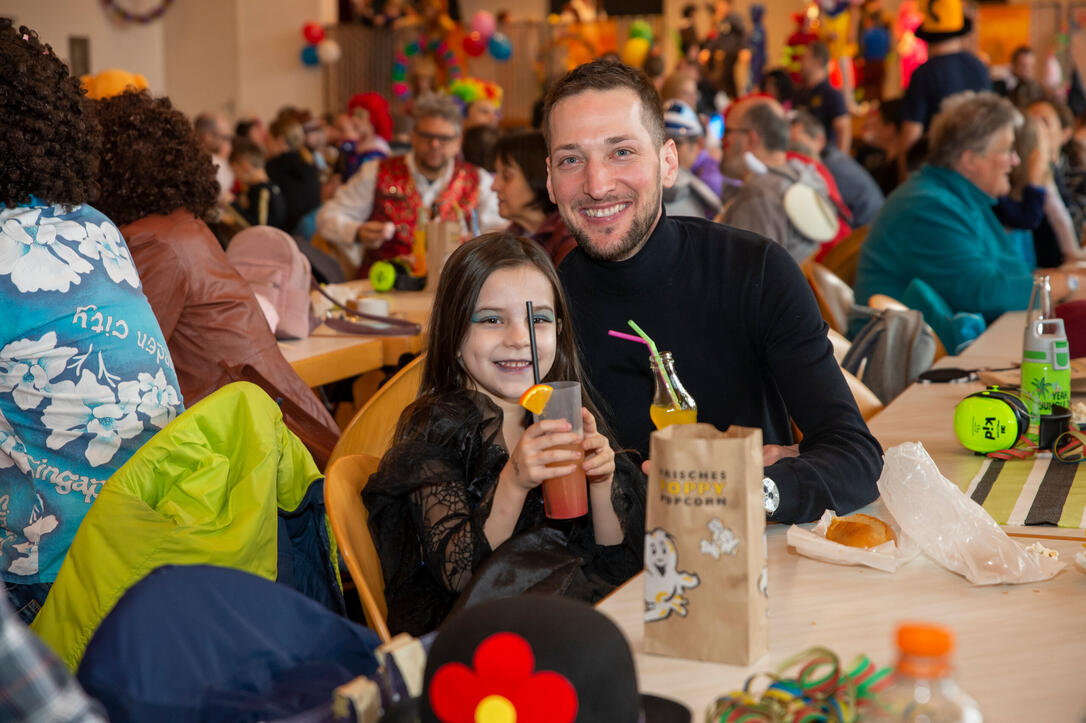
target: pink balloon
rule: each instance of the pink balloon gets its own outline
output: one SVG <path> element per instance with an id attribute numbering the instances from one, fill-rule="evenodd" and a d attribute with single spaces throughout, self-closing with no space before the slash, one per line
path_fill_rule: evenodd
<path id="1" fill-rule="evenodd" d="M 315 22 L 308 22 L 303 26 L 302 33 L 307 42 L 314 45 L 319 43 L 325 38 L 325 32 L 323 27 L 319 24 Z"/>
<path id="2" fill-rule="evenodd" d="M 471 22 L 471 29 L 480 35 L 485 40 L 489 40 L 496 30 L 496 21 L 495 16 L 491 12 L 484 10 L 480 10 L 473 15 Z"/>

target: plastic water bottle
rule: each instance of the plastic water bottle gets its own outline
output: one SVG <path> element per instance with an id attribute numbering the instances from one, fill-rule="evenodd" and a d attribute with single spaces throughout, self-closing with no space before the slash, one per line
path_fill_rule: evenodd
<path id="1" fill-rule="evenodd" d="M 952 630 L 938 625 L 921 623 L 902 624 L 897 631 L 898 660 L 895 668 L 894 681 L 878 697 L 870 713 L 863 720 L 881 723 L 982 723 L 983 718 L 975 702 L 957 684 L 952 675 L 951 658 L 955 641 Z"/>
<path id="2" fill-rule="evenodd" d="M 1030 414 L 1030 429 L 1028 435 L 1035 442 L 1041 416 L 1053 413 L 1054 404 L 1069 408 L 1071 379 L 1069 348 L 1062 318 L 1048 318 L 1029 321 L 1025 327 L 1021 375 L 1021 388 L 1023 397 Z"/>

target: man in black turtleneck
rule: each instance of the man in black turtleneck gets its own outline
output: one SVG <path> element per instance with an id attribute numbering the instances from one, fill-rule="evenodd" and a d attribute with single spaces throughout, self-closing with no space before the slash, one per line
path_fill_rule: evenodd
<path id="1" fill-rule="evenodd" d="M 558 273 L 566 290 L 589 382 L 620 444 L 647 454 L 653 384 L 646 347 L 607 336 L 608 329 L 623 330 L 631 318 L 676 359 L 677 373 L 698 404 L 698 419 L 723 429 L 733 424 L 763 429 L 767 509 L 772 519 L 787 522 L 815 520 L 826 508 L 845 514 L 877 498 L 876 480 L 882 465 L 880 444 L 869 434 L 837 365 L 813 296 L 800 269 L 781 246 L 757 235 L 699 219 L 666 217 L 661 206 L 662 188 L 674 181 L 677 165 L 674 143 L 665 139 L 661 107 L 652 86 L 641 73 L 616 63 L 597 61 L 576 68 L 553 87 L 547 97 L 543 128 L 548 141 L 548 188 L 579 245 L 564 261 Z M 792 444 L 791 417 L 805 436 L 799 446 Z"/>

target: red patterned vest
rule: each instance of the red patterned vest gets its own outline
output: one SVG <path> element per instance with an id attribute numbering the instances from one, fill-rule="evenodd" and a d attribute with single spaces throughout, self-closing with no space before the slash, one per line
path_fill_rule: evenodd
<path id="1" fill-rule="evenodd" d="M 395 237 L 376 250 L 367 250 L 361 270 L 363 274 L 368 273 L 369 266 L 377 260 L 410 255 L 413 249 L 414 231 L 422 204 L 421 196 L 415 186 L 404 155 L 379 161 L 373 209 L 369 221 L 391 221 L 396 225 Z M 459 221 L 468 217 L 477 205 L 479 196 L 479 175 L 476 167 L 459 159 L 454 162 L 453 172 L 448 184 L 435 200 L 439 218 L 448 221 Z"/>

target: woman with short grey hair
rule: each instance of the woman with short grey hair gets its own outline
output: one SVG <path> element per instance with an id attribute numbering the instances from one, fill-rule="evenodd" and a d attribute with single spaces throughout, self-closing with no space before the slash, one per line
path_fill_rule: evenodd
<path id="1" fill-rule="evenodd" d="M 1014 149 L 1015 129 L 1022 121 L 1021 115 L 1009 102 L 989 92 L 960 94 L 947 99 L 930 127 L 928 163 L 891 194 L 871 228 L 859 258 L 855 288 L 857 300 L 864 304 L 874 294 L 885 294 L 909 303 L 909 297 L 923 296 L 933 307 L 948 306 L 951 312 L 974 312 L 990 322 L 1005 311 L 1026 309 L 1033 281 L 1033 269 L 1023 260 L 993 210 L 996 199 L 1010 192 L 1009 173 L 1020 161 Z M 1078 276 L 1060 271 L 1050 272 L 1054 299 L 1070 298 L 1078 289 Z"/>

